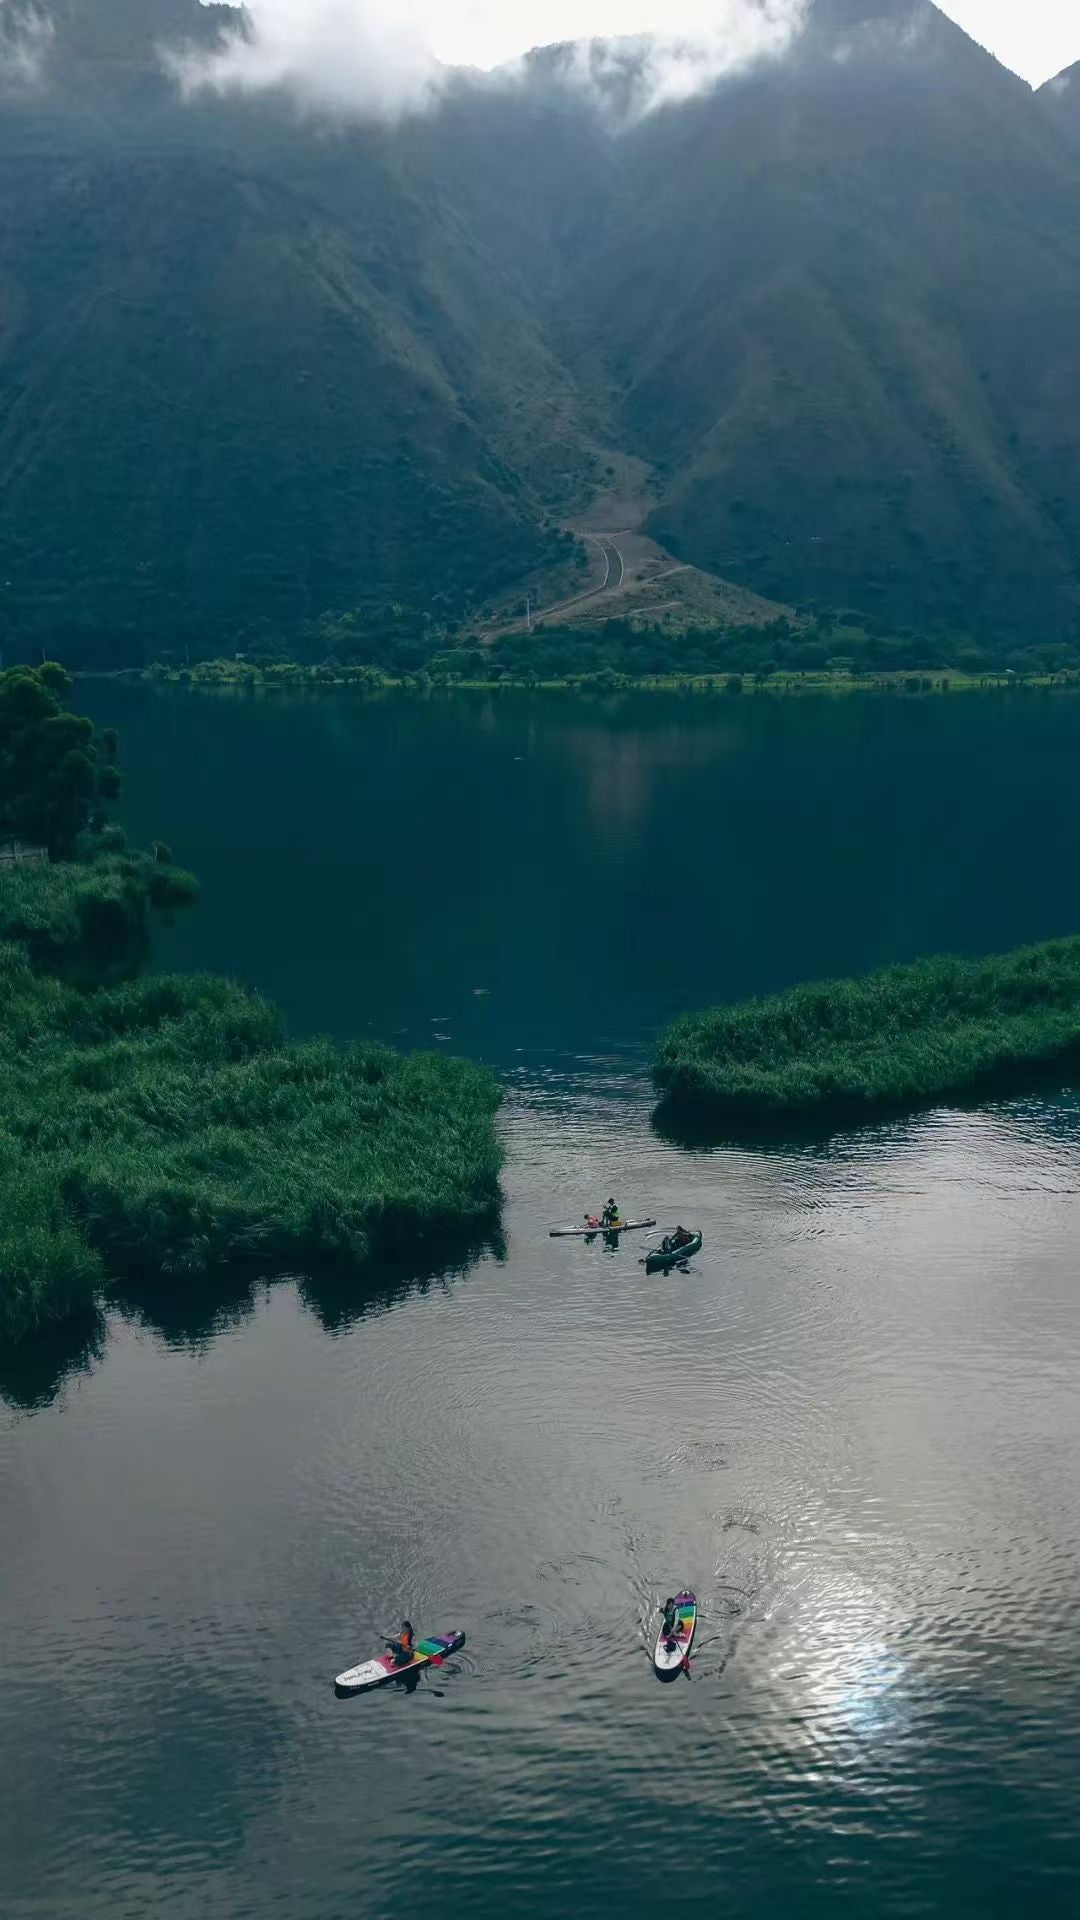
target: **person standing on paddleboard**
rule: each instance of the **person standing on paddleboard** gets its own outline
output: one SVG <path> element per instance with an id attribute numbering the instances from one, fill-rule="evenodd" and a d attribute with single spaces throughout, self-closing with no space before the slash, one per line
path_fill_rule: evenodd
<path id="1" fill-rule="evenodd" d="M 610 1197 L 604 1209 L 602 1218 L 604 1226 L 609 1228 L 615 1225 L 621 1217 L 615 1198 Z"/>
<path id="2" fill-rule="evenodd" d="M 676 1637 L 677 1621 L 676 1600 L 670 1596 L 664 1603 L 663 1614 L 663 1628 L 666 1639 L 666 1647 L 668 1652 L 675 1652 L 677 1645 Z"/>

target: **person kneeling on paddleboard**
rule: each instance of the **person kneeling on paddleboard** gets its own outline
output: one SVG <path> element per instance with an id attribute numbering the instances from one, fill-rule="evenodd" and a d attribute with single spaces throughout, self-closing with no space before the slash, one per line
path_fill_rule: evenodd
<path id="1" fill-rule="evenodd" d="M 412 1623 L 407 1620 L 402 1622 L 399 1636 L 395 1639 L 387 1642 L 388 1649 L 392 1656 L 395 1665 L 402 1666 L 412 1663 L 415 1647 L 415 1635 Z"/>
<path id="2" fill-rule="evenodd" d="M 676 1630 L 677 1626 L 677 1612 L 676 1603 L 674 1597 L 669 1597 L 665 1602 L 663 1610 L 663 1629 L 666 1637 L 665 1641 L 666 1649 L 669 1653 L 677 1650 Z"/>

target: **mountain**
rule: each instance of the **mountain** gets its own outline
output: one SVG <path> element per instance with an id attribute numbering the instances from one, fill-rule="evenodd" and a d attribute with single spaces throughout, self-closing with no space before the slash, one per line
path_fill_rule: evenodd
<path id="1" fill-rule="evenodd" d="M 1080 122 L 1067 78 L 1036 96 L 924 0 L 817 0 L 791 48 L 643 116 L 637 109 L 656 54 L 643 40 L 542 50 L 511 77 L 449 76 L 431 108 L 380 127 L 301 113 L 284 93 L 181 99 L 158 56 L 162 43 L 214 42 L 248 17 L 185 0 L 40 0 L 35 15 L 0 2 L 9 52 L 0 89 L 0 614 L 9 646 L 61 648 L 71 659 L 124 661 L 180 646 L 207 653 L 267 632 L 288 641 L 322 612 L 399 603 L 450 625 L 570 562 L 558 519 L 582 509 L 625 455 L 651 473 L 648 530 L 679 557 L 786 603 L 861 610 L 883 624 L 1026 644 L 1080 639 Z M 10 22 L 24 23 L 18 61 Z"/>
<path id="2" fill-rule="evenodd" d="M 792 55 L 681 109 L 647 120 L 628 149 L 620 215 L 593 278 L 593 300 L 611 348 L 627 437 L 665 476 L 651 529 L 678 553 L 781 599 L 850 604 L 910 625 L 1056 634 L 1074 627 L 1078 610 L 1080 419 L 1080 335 L 1069 315 L 1080 289 L 1079 183 L 1075 161 L 1037 111 L 1030 92 L 929 5 L 821 6 Z"/>
<path id="3" fill-rule="evenodd" d="M 1038 98 L 1059 129 L 1071 137 L 1080 139 L 1080 60 L 1045 83 L 1039 90 Z"/>
<path id="4" fill-rule="evenodd" d="M 544 526 L 545 502 L 526 472 L 581 462 L 569 376 L 539 336 L 525 294 L 439 181 L 423 125 L 412 150 L 380 131 L 311 128 L 284 105 L 183 106 L 157 61 L 158 31 L 183 24 L 185 0 L 169 0 L 141 40 L 125 31 L 133 0 L 108 0 L 97 10 L 66 0 L 42 85 L 25 90 L 0 124 L 0 566 L 9 641 L 60 647 L 68 658 L 128 660 L 178 645 L 203 651 L 268 631 L 286 636 L 326 609 L 399 601 L 453 622 L 468 608 L 565 559 L 564 537 Z M 516 469 L 505 458 L 507 414 L 516 417 L 529 448 Z M 205 13 L 192 1 L 186 13 L 203 30 Z M 526 432 L 537 409 L 544 429 Z"/>

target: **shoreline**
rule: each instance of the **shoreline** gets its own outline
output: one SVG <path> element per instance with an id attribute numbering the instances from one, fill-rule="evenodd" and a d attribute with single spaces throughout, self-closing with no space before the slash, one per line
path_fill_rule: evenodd
<path id="1" fill-rule="evenodd" d="M 356 694 L 371 698 L 397 694 L 426 697 L 447 694 L 559 694 L 593 698 L 632 694 L 674 693 L 697 698 L 842 698 L 858 694 L 910 699 L 966 694 L 1066 693 L 1080 691 L 1080 669 L 1044 675 L 1022 675 L 1006 670 L 976 675 L 939 669 L 862 675 L 806 670 L 761 677 L 750 674 L 676 674 L 633 676 L 608 671 L 547 678 L 506 674 L 485 679 L 421 673 L 391 676 L 376 668 L 284 665 L 267 667 L 212 661 L 187 669 L 128 668 L 74 671 L 78 681 L 102 681 L 186 691 L 245 694 L 310 692 L 322 695 Z"/>

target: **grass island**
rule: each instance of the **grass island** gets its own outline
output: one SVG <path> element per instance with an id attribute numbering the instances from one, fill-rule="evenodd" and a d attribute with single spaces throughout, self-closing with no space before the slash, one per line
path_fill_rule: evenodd
<path id="1" fill-rule="evenodd" d="M 859 979 L 827 981 L 680 1017 L 661 1038 L 652 1073 L 665 1108 L 738 1129 L 835 1115 L 843 1119 L 884 1108 L 913 1108 L 994 1085 L 1016 1085 L 1056 1065 L 1080 1062 L 1080 936 L 973 960 L 944 955 L 877 971 Z"/>
<path id="2" fill-rule="evenodd" d="M 494 1077 L 481 1067 L 431 1054 L 402 1055 L 368 1040 L 343 1049 L 324 1039 L 289 1040 L 279 1010 L 259 996 L 215 975 L 163 976 L 145 972 L 152 915 L 190 903 L 198 889 L 162 846 L 133 853 L 100 809 L 118 791 L 115 738 L 101 739 L 65 708 L 66 675 L 51 667 L 0 672 L 0 831 L 35 845 L 32 862 L 0 866 L 0 1341 L 17 1341 L 50 1323 L 83 1313 L 114 1284 L 134 1274 L 165 1290 L 238 1263 L 269 1275 L 332 1263 L 350 1268 L 380 1260 L 423 1263 L 481 1237 L 497 1216 L 502 1151 L 494 1123 L 500 1097 Z"/>

